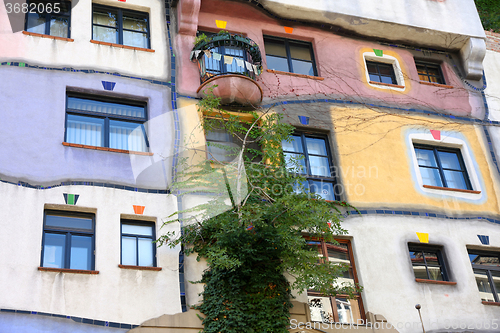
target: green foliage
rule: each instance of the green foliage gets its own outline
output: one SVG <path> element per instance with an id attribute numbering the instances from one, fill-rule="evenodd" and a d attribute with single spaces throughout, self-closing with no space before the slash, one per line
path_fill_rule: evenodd
<path id="1" fill-rule="evenodd" d="M 194 45 L 195 48 L 202 43 L 208 42 L 210 38 L 203 33 L 201 33 L 195 38 Z"/>
<path id="2" fill-rule="evenodd" d="M 474 0 L 482 23 L 485 30 L 491 30 L 495 32 L 500 32 L 500 1 L 496 0 Z"/>
<path id="3" fill-rule="evenodd" d="M 283 140 L 291 140 L 292 126 L 282 123 L 280 115 L 264 111 L 246 113 L 245 122 L 236 114 L 221 109 L 217 99 L 210 95 L 199 103 L 199 108 L 209 115 L 202 124 L 205 131 L 223 128 L 241 141 L 242 150 L 227 149 L 236 159 L 231 163 L 218 163 L 214 161 L 205 161 L 194 166 L 184 165 L 173 188 L 186 194 L 200 191 L 210 196 L 211 200 L 194 208 L 182 212 L 183 231 L 181 236 L 165 235 L 158 241 L 173 246 L 184 244 L 186 254 L 197 253 L 198 259 L 206 259 L 208 266 L 200 282 L 204 283 L 203 303 L 196 307 L 205 315 L 203 333 L 240 333 L 244 327 L 245 332 L 262 332 L 285 333 L 289 324 L 292 290 L 302 291 L 312 288 L 323 293 L 333 295 L 340 293 L 352 296 L 361 290 L 360 286 L 340 285 L 335 280 L 349 268 L 343 265 L 326 262 L 319 263 L 317 250 L 307 245 L 307 238 L 320 238 L 335 244 L 334 236 L 345 233 L 340 224 L 343 210 L 351 207 L 344 202 L 330 202 L 296 189 L 305 179 L 290 171 L 285 165 L 281 144 Z M 249 143 L 254 141 L 260 143 L 261 151 L 248 150 Z"/>

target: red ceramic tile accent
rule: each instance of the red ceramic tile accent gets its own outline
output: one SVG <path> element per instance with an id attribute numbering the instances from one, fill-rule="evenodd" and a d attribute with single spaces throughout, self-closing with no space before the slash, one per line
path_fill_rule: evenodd
<path id="1" fill-rule="evenodd" d="M 121 265 L 118 265 L 118 267 L 124 269 L 141 270 L 157 271 L 161 271 L 162 269 L 161 267 L 157 267 L 141 266 L 122 265 Z"/>
<path id="2" fill-rule="evenodd" d="M 424 81 L 419 81 L 420 84 L 428 85 L 442 88 L 451 89 L 455 87 L 448 85 L 440 84 Z"/>
<path id="3" fill-rule="evenodd" d="M 463 189 L 459 189 L 443 187 L 427 185 L 423 185 L 424 188 L 434 189 L 450 191 L 460 192 L 467 193 L 480 194 L 481 192 L 482 191 L 467 190 Z"/>
<path id="4" fill-rule="evenodd" d="M 125 45 L 111 43 L 93 40 L 90 40 L 91 43 L 102 45 L 115 47 L 118 48 L 130 49 L 140 51 L 144 51 L 154 53 L 155 51 L 156 50 L 143 48 L 129 46 Z"/>
<path id="5" fill-rule="evenodd" d="M 500 306 L 500 302 L 496 302 L 482 301 L 482 304 L 487 305 L 491 305 Z"/>
<path id="6" fill-rule="evenodd" d="M 40 34 L 31 32 L 23 31 L 22 33 L 25 35 L 37 37 L 45 38 L 49 39 L 66 41 L 70 42 L 74 42 L 74 39 L 48 35 L 44 34 Z"/>
<path id="7" fill-rule="evenodd" d="M 378 82 L 373 81 L 369 81 L 370 84 L 386 86 L 398 88 L 400 88 L 404 89 L 405 87 L 400 85 L 390 84 Z"/>
<path id="8" fill-rule="evenodd" d="M 115 152 L 120 153 L 131 154 L 148 156 L 152 156 L 155 154 L 151 152 L 145 152 L 133 151 L 116 149 L 104 147 L 100 147 L 85 145 L 71 143 L 63 142 L 62 144 L 65 146 L 73 147 L 77 148 L 81 148 L 97 150 Z"/>
<path id="9" fill-rule="evenodd" d="M 324 80 L 324 78 L 322 77 L 312 76 L 301 74 L 286 72 L 274 70 L 268 69 L 266 69 L 267 72 L 272 73 L 286 75 L 298 77 L 311 79 L 318 80 Z"/>
<path id="10" fill-rule="evenodd" d="M 424 279 L 420 279 L 416 278 L 415 281 L 421 283 L 437 284 L 446 285 L 454 285 L 458 284 L 456 282 L 446 281 L 440 281 Z"/>
<path id="11" fill-rule="evenodd" d="M 68 269 L 56 268 L 42 267 L 38 267 L 38 270 L 41 271 L 53 272 L 66 273 L 85 274 L 90 274 L 92 275 L 99 274 L 99 271 L 93 270 L 86 270 Z"/>
<path id="12" fill-rule="evenodd" d="M 435 140 L 440 140 L 441 136 L 440 131 L 438 130 L 430 130 L 430 131 L 432 135 Z"/>

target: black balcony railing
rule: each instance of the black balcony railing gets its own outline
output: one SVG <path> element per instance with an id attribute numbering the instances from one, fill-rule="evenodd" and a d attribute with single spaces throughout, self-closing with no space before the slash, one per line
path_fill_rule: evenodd
<path id="1" fill-rule="evenodd" d="M 243 75 L 251 78 L 255 80 L 256 76 L 260 74 L 262 68 L 261 64 L 262 60 L 260 50 L 257 44 L 249 38 L 240 35 L 223 32 L 218 34 L 214 34 L 209 36 L 203 35 L 193 49 L 191 56 L 191 61 L 197 61 L 199 66 L 201 82 L 202 83 L 213 77 L 220 75 L 233 74 Z"/>

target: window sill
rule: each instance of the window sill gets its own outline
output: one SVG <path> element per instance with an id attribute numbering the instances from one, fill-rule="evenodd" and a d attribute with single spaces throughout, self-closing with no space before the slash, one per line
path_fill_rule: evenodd
<path id="1" fill-rule="evenodd" d="M 420 81 L 419 83 L 421 84 L 433 86 L 442 88 L 451 89 L 455 87 L 443 84 L 439 84 L 425 81 Z"/>
<path id="2" fill-rule="evenodd" d="M 304 78 L 316 80 L 320 80 L 321 81 L 325 79 L 323 77 L 313 76 L 301 74 L 286 72 L 268 69 L 265 70 L 270 73 L 286 75 Z"/>
<path id="3" fill-rule="evenodd" d="M 482 304 L 487 305 L 500 306 L 500 302 L 494 302 L 486 301 L 482 301 Z"/>
<path id="4" fill-rule="evenodd" d="M 99 271 L 93 270 L 88 270 L 68 269 L 58 268 L 42 267 L 38 267 L 38 270 L 41 271 L 53 272 L 66 273 L 85 274 L 89 274 L 94 275 L 99 274 Z"/>
<path id="5" fill-rule="evenodd" d="M 446 285 L 456 285 L 457 283 L 458 282 L 444 281 L 430 280 L 426 279 L 422 279 L 416 278 L 415 281 L 421 283 L 435 284 Z"/>
<path id="6" fill-rule="evenodd" d="M 94 40 L 90 40 L 91 43 L 102 45 L 110 46 L 120 48 L 135 50 L 140 51 L 144 51 L 153 53 L 156 51 L 152 49 L 151 49 L 136 47 L 125 45 L 118 44 L 105 42 Z"/>
<path id="7" fill-rule="evenodd" d="M 80 148 L 96 150 L 114 152 L 120 153 L 131 154 L 148 156 L 152 156 L 155 154 L 150 152 L 145 152 L 133 151 L 117 149 L 105 147 L 101 147 L 93 146 L 63 142 L 62 144 L 69 147 Z"/>
<path id="8" fill-rule="evenodd" d="M 479 194 L 481 193 L 481 191 L 469 190 L 459 189 L 443 187 L 426 185 L 423 185 L 424 188 L 432 189 L 449 191 L 466 193 Z"/>
<path id="9" fill-rule="evenodd" d="M 163 269 L 160 267 L 140 266 L 122 265 L 118 265 L 118 267 L 124 269 L 141 270 L 157 271 L 161 271 Z"/>
<path id="10" fill-rule="evenodd" d="M 36 37 L 46 38 L 49 39 L 66 41 L 70 42 L 74 42 L 74 39 L 48 35 L 44 34 L 35 33 L 26 31 L 21 32 L 25 35 Z"/>
<path id="11" fill-rule="evenodd" d="M 392 84 L 382 83 L 381 82 L 369 81 L 370 84 L 374 85 L 378 85 L 390 87 L 396 88 L 403 89 L 406 87 L 404 86 Z"/>

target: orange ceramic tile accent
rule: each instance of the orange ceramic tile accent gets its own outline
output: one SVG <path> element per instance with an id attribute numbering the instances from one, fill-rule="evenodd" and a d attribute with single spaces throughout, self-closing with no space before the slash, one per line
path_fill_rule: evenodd
<path id="1" fill-rule="evenodd" d="M 146 206 L 143 206 L 133 205 L 133 207 L 135 214 L 142 215 L 144 213 L 145 207 Z"/>
<path id="2" fill-rule="evenodd" d="M 434 86 L 442 88 L 445 88 L 450 89 L 455 87 L 449 85 L 439 84 L 425 81 L 421 81 L 418 83 L 426 85 Z"/>
<path id="3" fill-rule="evenodd" d="M 322 77 L 312 76 L 301 74 L 286 72 L 274 70 L 268 69 L 265 70 L 270 73 L 286 75 L 298 77 L 311 79 L 318 80 L 324 80 L 324 78 Z"/>
<path id="4" fill-rule="evenodd" d="M 287 27 L 285 26 L 284 28 L 286 33 L 292 34 L 293 32 L 293 28 L 291 27 Z"/>
<path id="5" fill-rule="evenodd" d="M 141 270 L 157 271 L 161 271 L 162 269 L 161 267 L 157 267 L 141 266 L 122 265 L 121 265 L 118 265 L 118 267 L 124 269 Z"/>
<path id="6" fill-rule="evenodd" d="M 100 147 L 85 145 L 71 143 L 63 142 L 62 144 L 65 146 L 73 147 L 77 148 L 81 148 L 106 151 L 121 153 L 132 154 L 148 156 L 153 156 L 154 154 L 155 153 L 147 152 L 142 152 L 125 150 L 109 148 L 105 147 Z"/>
<path id="7" fill-rule="evenodd" d="M 454 285 L 458 284 L 456 282 L 446 281 L 438 281 L 434 280 L 422 279 L 416 278 L 415 281 L 421 283 L 437 284 L 446 285 Z"/>
<path id="8" fill-rule="evenodd" d="M 38 270 L 41 271 L 55 272 L 64 273 L 86 274 L 93 274 L 91 275 L 99 274 L 99 271 L 93 270 L 86 270 L 68 269 L 56 268 L 42 267 L 38 267 Z"/>
<path id="9" fill-rule="evenodd" d="M 155 50 L 151 49 L 135 47 L 124 45 L 112 43 L 105 42 L 93 40 L 90 40 L 91 43 L 102 45 L 115 47 L 120 48 L 136 50 L 138 51 L 155 52 Z"/>
<path id="10" fill-rule="evenodd" d="M 48 35 L 44 34 L 35 33 L 31 32 L 23 31 L 22 33 L 25 35 L 37 37 L 47 38 L 49 39 L 66 41 L 70 42 L 74 42 L 74 39 Z"/>
<path id="11" fill-rule="evenodd" d="M 480 194 L 481 192 L 482 191 L 467 190 L 463 189 L 459 189 L 443 187 L 433 186 L 427 185 L 423 185 L 424 188 L 434 189 L 450 191 L 460 192 L 467 193 Z"/>

